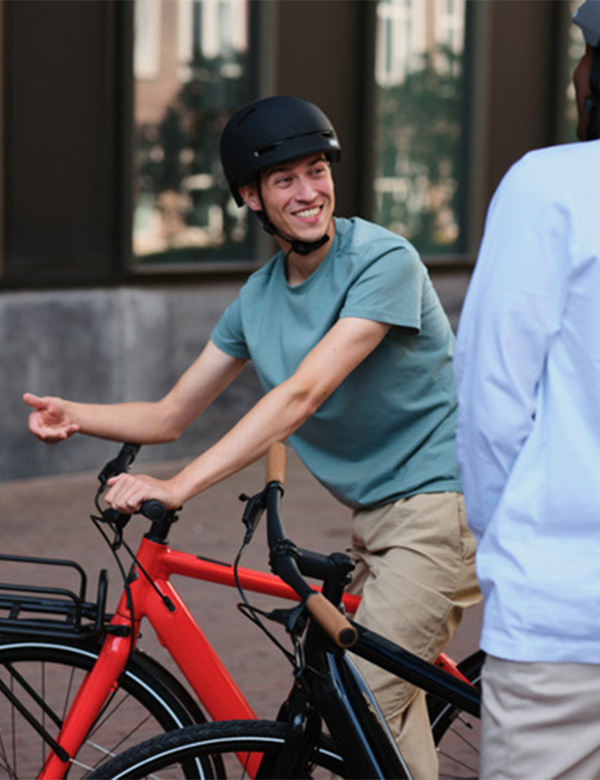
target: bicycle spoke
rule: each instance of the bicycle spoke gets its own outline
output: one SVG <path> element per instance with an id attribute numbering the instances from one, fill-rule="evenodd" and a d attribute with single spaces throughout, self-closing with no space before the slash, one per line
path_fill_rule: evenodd
<path id="1" fill-rule="evenodd" d="M 22 641 L 0 644 L 0 735 L 0 780 L 30 780 L 38 774 L 49 753 L 48 739 L 56 738 L 61 720 L 57 713 L 63 714 L 68 710 L 88 671 L 97 658 L 93 653 L 50 641 Z M 94 728 L 93 736 L 87 738 L 73 761 L 68 773 L 70 780 L 86 777 L 92 769 L 118 752 L 147 737 L 191 722 L 187 709 L 165 685 L 169 680 L 152 666 L 146 667 L 133 659 L 131 665 L 134 671 L 127 671 L 121 676 L 118 687 Z M 43 735 L 44 728 L 50 733 Z"/>

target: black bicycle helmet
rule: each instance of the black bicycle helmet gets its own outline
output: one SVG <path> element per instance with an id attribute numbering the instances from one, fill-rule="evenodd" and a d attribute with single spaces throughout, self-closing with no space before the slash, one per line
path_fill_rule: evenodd
<path id="1" fill-rule="evenodd" d="M 587 45 L 593 48 L 593 52 L 589 82 L 590 92 L 585 102 L 585 110 L 588 116 L 587 140 L 595 140 L 598 136 L 598 108 L 600 100 L 600 0 L 585 0 L 577 9 L 573 15 L 573 21 L 581 30 Z"/>
<path id="2" fill-rule="evenodd" d="M 315 105 L 301 98 L 289 96 L 273 96 L 252 102 L 236 112 L 224 129 L 221 139 L 221 160 L 233 197 L 239 206 L 244 204 L 238 188 L 250 183 L 259 172 L 279 163 L 285 162 L 312 153 L 324 152 L 332 163 L 338 161 L 342 152 L 333 126 L 324 113 Z"/>

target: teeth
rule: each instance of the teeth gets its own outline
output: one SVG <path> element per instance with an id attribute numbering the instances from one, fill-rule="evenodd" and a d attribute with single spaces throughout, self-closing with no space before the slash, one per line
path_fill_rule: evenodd
<path id="1" fill-rule="evenodd" d="M 308 218 L 316 216 L 319 212 L 319 208 L 317 207 L 312 209 L 308 209 L 298 212 L 297 215 L 301 218 Z"/>

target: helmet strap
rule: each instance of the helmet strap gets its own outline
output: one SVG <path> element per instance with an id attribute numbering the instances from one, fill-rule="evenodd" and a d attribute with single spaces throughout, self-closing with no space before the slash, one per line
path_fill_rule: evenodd
<path id="1" fill-rule="evenodd" d="M 587 133 L 587 140 L 594 140 L 598 138 L 598 105 L 600 97 L 600 47 L 596 47 L 593 51 L 589 80 L 590 94 L 585 101 L 585 110 L 589 117 Z"/>

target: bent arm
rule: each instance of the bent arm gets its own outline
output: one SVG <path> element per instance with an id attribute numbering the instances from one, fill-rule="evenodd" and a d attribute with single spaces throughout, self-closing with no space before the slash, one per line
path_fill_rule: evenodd
<path id="1" fill-rule="evenodd" d="M 50 443 L 62 440 L 77 432 L 100 438 L 119 441 L 130 441 L 141 444 L 153 444 L 172 441 L 178 438 L 185 429 L 231 382 L 240 373 L 246 361 L 228 355 L 209 342 L 201 354 L 166 396 L 157 402 L 134 402 L 115 404 L 89 404 L 49 397 L 39 397 L 29 393 L 24 394 L 23 400 L 35 410 L 30 414 L 29 429 L 39 438 Z"/>
<path id="2" fill-rule="evenodd" d="M 389 325 L 362 319 L 348 317 L 340 320 L 306 357 L 292 376 L 269 392 L 218 442 L 178 474 L 174 479 L 183 501 L 236 472 L 264 456 L 272 443 L 285 440 L 310 418 L 343 381 L 381 342 L 389 330 Z"/>
<path id="3" fill-rule="evenodd" d="M 269 392 L 222 438 L 171 479 L 161 483 L 146 477 L 141 479 L 131 475 L 124 475 L 113 481 L 107 500 L 120 511 L 135 511 L 144 500 L 156 498 L 173 507 L 181 505 L 194 496 L 263 457 L 272 443 L 285 440 L 309 418 L 346 378 L 379 344 L 390 329 L 389 325 L 362 319 L 348 317 L 340 320 L 306 357 L 292 376 Z"/>

